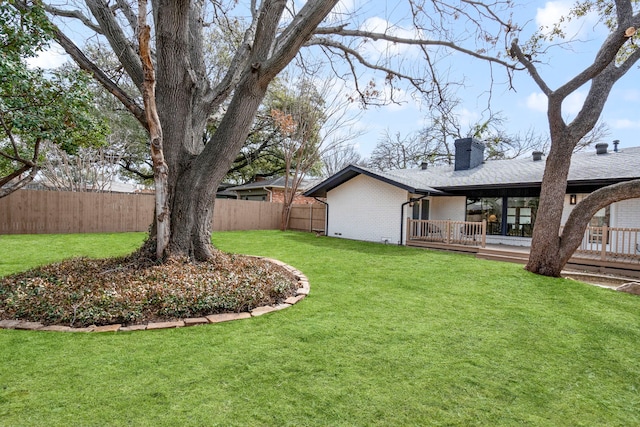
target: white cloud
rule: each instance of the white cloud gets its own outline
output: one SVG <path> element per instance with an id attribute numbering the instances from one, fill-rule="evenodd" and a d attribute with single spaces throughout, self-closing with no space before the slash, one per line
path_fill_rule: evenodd
<path id="1" fill-rule="evenodd" d="M 582 107 L 586 98 L 586 93 L 580 91 L 576 91 L 578 92 L 574 92 L 567 97 L 563 103 L 563 113 L 567 113 L 573 115 L 578 113 Z"/>
<path id="2" fill-rule="evenodd" d="M 625 129 L 629 130 L 634 129 L 640 129 L 640 120 L 636 120 L 636 121 L 628 119 L 617 119 L 609 122 L 610 126 L 614 129 Z"/>
<path id="3" fill-rule="evenodd" d="M 543 8 L 537 8 L 536 18 L 536 22 L 538 26 L 545 27 L 551 27 L 557 23 L 560 17 L 565 16 L 569 13 L 571 5 L 570 3 L 561 1 L 550 1 L 545 4 Z"/>
<path id="4" fill-rule="evenodd" d="M 481 115 L 474 111 L 469 110 L 465 108 L 461 108 L 463 109 L 455 112 L 459 120 L 460 125 L 464 128 L 469 128 L 480 120 Z"/>
<path id="5" fill-rule="evenodd" d="M 372 17 L 363 22 L 360 26 L 360 30 L 385 34 L 396 37 L 402 38 L 413 39 L 422 38 L 421 34 L 418 30 L 405 28 L 393 25 L 383 18 L 377 17 Z M 392 57 L 400 55 L 406 55 L 410 49 L 416 49 L 415 46 L 399 43 L 395 43 L 383 40 L 378 40 L 374 41 L 368 40 L 361 45 L 361 50 L 369 56 L 377 58 L 382 55 L 388 57 Z"/>
<path id="6" fill-rule="evenodd" d="M 579 112 L 583 105 L 586 97 L 585 93 L 580 90 L 569 95 L 563 102 L 563 114 L 575 115 Z M 536 92 L 530 94 L 526 99 L 526 106 L 531 110 L 539 112 L 546 113 L 548 104 L 546 95 L 540 92 Z"/>
<path id="7" fill-rule="evenodd" d="M 537 92 L 535 93 L 531 93 L 526 99 L 526 104 L 527 108 L 531 109 L 531 110 L 539 112 L 543 112 L 543 113 L 547 111 L 547 97 L 542 93 Z"/>
<path id="8" fill-rule="evenodd" d="M 27 60 L 28 67 L 36 68 L 51 69 L 58 68 L 70 59 L 60 45 L 53 45 L 45 51 L 40 52 L 37 57 L 29 58 Z"/>

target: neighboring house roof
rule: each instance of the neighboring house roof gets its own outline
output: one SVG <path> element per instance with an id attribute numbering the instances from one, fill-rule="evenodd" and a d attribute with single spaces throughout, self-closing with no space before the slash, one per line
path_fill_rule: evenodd
<path id="1" fill-rule="evenodd" d="M 270 188 L 285 188 L 285 177 L 277 177 L 269 179 L 253 182 L 238 186 L 227 188 L 226 191 L 243 191 L 255 189 Z M 318 180 L 307 179 L 303 179 L 299 186 L 299 190 L 303 191 L 318 182 Z"/>
<path id="2" fill-rule="evenodd" d="M 445 192 L 486 188 L 495 188 L 540 187 L 546 162 L 545 160 L 534 161 L 529 157 L 516 159 L 487 161 L 475 168 L 455 171 L 453 165 L 427 167 L 427 169 L 401 169 L 385 172 L 374 171 L 369 169 L 351 165 L 306 192 L 306 196 L 325 197 L 327 192 L 358 175 L 363 174 L 407 190 L 412 193 L 419 194 Z M 633 179 L 640 178 L 640 147 L 634 147 L 598 155 L 594 151 L 573 154 L 568 180 L 568 185 L 603 185 Z"/>

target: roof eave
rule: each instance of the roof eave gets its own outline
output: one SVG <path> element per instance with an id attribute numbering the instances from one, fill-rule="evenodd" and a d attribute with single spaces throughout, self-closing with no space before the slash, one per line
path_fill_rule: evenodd
<path id="1" fill-rule="evenodd" d="M 327 192 L 343 184 L 359 175 L 364 175 L 370 177 L 415 194 L 421 194 L 425 195 L 437 193 L 438 194 L 443 194 L 443 192 L 437 189 L 429 187 L 423 188 L 416 188 L 411 186 L 353 165 L 349 165 L 339 172 L 304 193 L 308 197 L 326 197 Z"/>

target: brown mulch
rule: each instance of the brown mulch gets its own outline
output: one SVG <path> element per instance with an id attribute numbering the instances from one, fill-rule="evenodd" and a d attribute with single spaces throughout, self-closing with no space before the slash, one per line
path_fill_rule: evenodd
<path id="1" fill-rule="evenodd" d="M 105 259 L 76 258 L 45 266 L 22 273 L 0 278 L 0 319 L 15 319 L 76 327 L 119 323 L 125 325 L 203 316 L 220 313 L 249 311 L 259 306 L 279 304 L 295 294 L 299 284 L 293 274 L 282 267 L 261 259 L 218 253 L 214 262 L 191 262 L 185 259 L 172 260 L 160 265 L 134 255 L 125 258 Z"/>

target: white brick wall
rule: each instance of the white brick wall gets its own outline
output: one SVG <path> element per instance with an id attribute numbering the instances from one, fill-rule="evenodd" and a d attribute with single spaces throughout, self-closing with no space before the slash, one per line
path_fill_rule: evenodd
<path id="1" fill-rule="evenodd" d="M 466 211 L 466 197 L 435 197 L 431 198 L 430 213 L 430 219 L 435 220 L 465 221 Z"/>
<path id="2" fill-rule="evenodd" d="M 400 231 L 401 205 L 408 200 L 407 191 L 363 175 L 359 175 L 327 193 L 327 202 L 329 206 L 329 219 L 328 236 L 375 242 L 382 242 L 386 239 L 390 244 L 397 244 L 400 240 Z M 405 218 L 407 213 L 409 209 L 405 209 Z"/>
<path id="3" fill-rule="evenodd" d="M 612 207 L 612 222 L 611 226 L 615 227 L 630 228 L 640 228 L 640 199 L 636 198 L 637 199 L 631 199 L 615 203 Z"/>
<path id="4" fill-rule="evenodd" d="M 640 228 L 640 199 L 636 198 L 614 203 L 611 206 L 610 227 L 633 228 Z M 568 217 L 571 212 L 576 205 L 570 205 L 569 200 L 570 196 L 566 194 L 561 224 L 565 224 Z M 578 203 L 588 195 L 586 194 L 577 194 L 577 201 Z"/>

